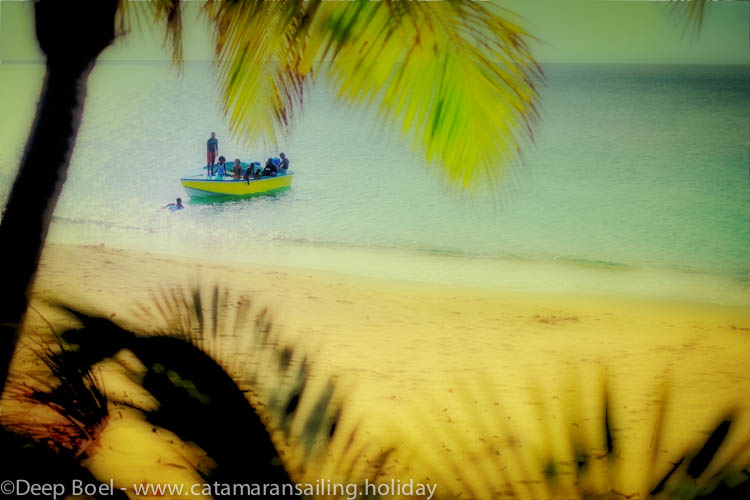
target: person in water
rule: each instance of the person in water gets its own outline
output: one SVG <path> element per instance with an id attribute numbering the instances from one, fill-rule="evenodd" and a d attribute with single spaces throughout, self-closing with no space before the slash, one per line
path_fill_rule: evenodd
<path id="1" fill-rule="evenodd" d="M 281 162 L 280 167 L 283 171 L 287 171 L 289 167 L 289 163 L 290 163 L 288 159 L 285 155 L 286 154 L 282 152 L 278 155 L 281 157 Z"/>
<path id="2" fill-rule="evenodd" d="M 177 197 L 179 198 L 176 198 L 176 203 L 170 203 L 161 208 L 168 208 L 171 210 L 179 210 L 185 208 L 183 207 L 181 198 Z"/>
<path id="3" fill-rule="evenodd" d="M 214 166 L 218 152 L 218 140 L 216 136 L 215 132 L 211 132 L 211 136 L 207 142 L 207 157 L 208 175 L 214 175 Z"/>
<path id="4" fill-rule="evenodd" d="M 274 163 L 272 158 L 268 158 L 267 162 L 264 169 L 263 170 L 262 175 L 265 176 L 275 176 L 277 173 L 277 168 L 275 164 Z"/>
<path id="5" fill-rule="evenodd" d="M 233 172 L 234 176 L 234 179 L 242 179 L 242 168 L 241 164 L 240 159 L 236 158 L 234 162 Z"/>
<path id="6" fill-rule="evenodd" d="M 224 156 L 220 156 L 216 165 L 216 169 L 215 174 L 218 177 L 222 177 L 226 175 L 226 168 L 225 164 L 226 160 Z M 213 174 L 208 174 L 211 175 Z"/>

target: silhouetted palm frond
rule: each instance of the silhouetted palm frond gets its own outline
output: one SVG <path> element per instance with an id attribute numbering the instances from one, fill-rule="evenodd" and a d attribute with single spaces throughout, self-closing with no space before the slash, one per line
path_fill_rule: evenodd
<path id="1" fill-rule="evenodd" d="M 254 308 L 251 300 L 245 296 L 235 297 L 216 286 L 203 289 L 199 287 L 164 290 L 136 308 L 136 322 L 151 327 L 140 335 L 150 338 L 169 335 L 196 346 L 216 360 L 241 388 L 273 438 L 277 448 L 283 451 L 285 465 L 295 479 L 314 474 L 353 474 L 363 467 L 356 462 L 342 461 L 335 471 L 325 464 L 324 456 L 334 448 L 342 459 L 349 448 L 359 443 L 355 427 L 340 424 L 347 411 L 336 380 L 328 376 L 318 376 L 311 372 L 310 358 L 299 351 L 292 342 L 283 338 L 267 308 Z M 383 451 L 371 450 L 376 455 Z"/>
<path id="2" fill-rule="evenodd" d="M 49 376 L 35 376 L 19 373 L 13 373 L 8 385 L 5 397 L 11 404 L 10 408 L 6 406 L 2 424 L 9 430 L 32 438 L 41 444 L 49 446 L 53 451 L 64 451 L 84 457 L 89 446 L 97 442 L 99 434 L 108 421 L 109 414 L 106 398 L 96 377 L 90 371 L 80 371 L 77 366 L 66 361 L 73 352 L 63 345 L 51 346 L 40 342 L 35 349 L 36 354 L 49 370 Z"/>
<path id="3" fill-rule="evenodd" d="M 64 447 L 76 457 L 85 450 L 84 441 L 94 440 L 107 421 L 107 404 L 131 406 L 143 412 L 150 423 L 177 435 L 182 441 L 196 443 L 216 463 L 214 468 L 196 471 L 208 479 L 228 484 L 292 484 L 290 475 L 299 479 L 325 473 L 354 482 L 377 476 L 377 465 L 365 466 L 363 454 L 350 451 L 357 447 L 383 466 L 391 452 L 361 446 L 356 426 L 341 425 L 344 408 L 334 380 L 325 376 L 321 381 L 311 376 L 309 358 L 298 355 L 293 345 L 283 342 L 266 308 L 254 313 L 249 299 L 234 298 L 217 286 L 204 293 L 197 287 L 166 290 L 136 308 L 135 322 L 143 326 L 136 331 L 120 326 L 107 318 L 64 307 L 81 325 L 61 333 L 59 348 L 45 347 L 37 351 L 51 372 L 51 384 L 14 384 L 8 397 L 54 410 L 82 430 L 61 435 L 48 425 L 30 425 L 21 417 L 8 420 L 17 432 L 48 441 L 55 448 Z M 109 358 L 132 372 L 132 364 L 123 364 L 121 352 L 133 354 L 143 366 L 132 376 L 158 403 L 144 407 L 127 400 L 107 400 L 94 381 L 94 368 Z M 334 448 L 339 459 L 334 468 L 325 464 L 326 455 Z"/>
<path id="4" fill-rule="evenodd" d="M 581 410 L 581 401 L 560 401 L 558 396 L 551 402 L 532 384 L 528 403 L 533 408 L 528 421 L 515 423 L 499 404 L 488 412 L 475 408 L 477 401 L 494 401 L 494 395 L 485 389 L 486 384 L 468 383 L 455 391 L 461 396 L 457 411 L 466 420 L 460 430 L 452 426 L 419 425 L 425 430 L 420 436 L 425 445 L 424 455 L 446 457 L 447 462 L 425 462 L 431 478 L 440 485 L 437 497 L 442 498 L 645 498 L 743 498 L 750 490 L 749 439 L 727 440 L 738 419 L 733 412 L 726 412 L 709 429 L 704 440 L 696 444 L 687 441 L 679 453 L 673 452 L 665 469 L 661 437 L 670 424 L 664 417 L 669 395 L 666 383 L 656 395 L 653 429 L 649 437 L 647 467 L 637 467 L 633 450 L 642 448 L 636 436 L 629 436 L 613 407 L 622 405 L 608 388 L 606 378 L 598 379 L 600 403 L 593 414 Z M 529 436 L 517 428 L 535 429 L 535 436 Z M 576 394 L 576 391 L 560 388 L 557 394 Z M 633 470 L 642 470 L 640 478 Z"/>
<path id="5" fill-rule="evenodd" d="M 54 485 L 54 493 L 59 498 L 66 498 L 74 493 L 72 488 L 74 480 L 88 487 L 101 485 L 96 478 L 85 468 L 81 465 L 79 457 L 67 450 L 57 450 L 26 435 L 12 432 L 5 428 L 0 428 L 0 448 L 4 456 L 2 471 L 3 481 L 10 481 L 15 484 L 27 484 L 20 481 L 24 481 L 32 485 Z M 98 494 L 93 497 L 99 500 L 127 500 L 127 494 L 117 489 L 102 494 Z M 4 493 L 3 497 L 12 498 Z"/>
<path id="6" fill-rule="evenodd" d="M 27 373 L 12 372 L 3 395 L 3 410 L 0 416 L 0 447 L 5 457 L 3 468 L 3 480 L 25 480 L 32 484 L 55 484 L 55 494 L 61 497 L 72 494 L 73 479 L 86 486 L 99 484 L 96 478 L 80 464 L 91 454 L 96 453 L 101 432 L 109 421 L 108 402 L 101 388 L 101 381 L 91 372 L 82 372 L 74 365 L 66 362 L 71 351 L 62 343 L 54 342 L 50 344 L 39 340 L 32 349 L 48 370 L 47 374 L 32 375 Z M 128 497 L 121 491 L 115 490 L 97 498 L 123 499 Z"/>

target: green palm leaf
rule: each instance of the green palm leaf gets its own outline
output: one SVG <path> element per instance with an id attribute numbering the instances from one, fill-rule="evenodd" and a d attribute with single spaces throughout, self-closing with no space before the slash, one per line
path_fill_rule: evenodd
<path id="1" fill-rule="evenodd" d="M 172 59 L 178 67 L 182 67 L 183 58 L 181 0 L 151 0 L 147 2 L 135 2 L 128 0 L 117 0 L 117 25 L 120 35 L 127 34 L 132 28 L 141 29 L 144 22 L 153 26 L 164 22 L 165 28 L 165 45 L 171 46 L 172 54 Z"/>
<path id="2" fill-rule="evenodd" d="M 463 187 L 474 185 L 481 179 L 495 184 L 520 153 L 522 145 L 531 138 L 538 99 L 534 80 L 542 74 L 527 45 L 532 37 L 510 19 L 512 14 L 486 3 L 455 1 L 432 3 L 386 1 L 326 2 L 279 1 L 275 2 L 208 2 L 205 10 L 216 29 L 217 55 L 221 81 L 226 85 L 224 100 L 232 131 L 250 143 L 263 138 L 273 142 L 290 129 L 290 119 L 301 104 L 306 84 L 314 73 L 326 76 L 344 103 L 377 106 L 380 120 L 396 124 L 430 163 L 442 165 L 446 178 Z"/>
<path id="3" fill-rule="evenodd" d="M 672 9 L 678 21 L 684 24 L 686 30 L 692 30 L 697 34 L 701 29 L 705 16 L 706 8 L 711 0 L 670 0 Z"/>

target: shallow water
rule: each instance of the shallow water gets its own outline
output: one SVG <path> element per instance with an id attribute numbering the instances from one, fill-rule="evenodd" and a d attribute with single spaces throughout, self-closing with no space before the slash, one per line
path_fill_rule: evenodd
<path id="1" fill-rule="evenodd" d="M 247 148 L 232 140 L 220 111 L 218 89 L 208 63 L 187 63 L 181 79 L 164 63 L 103 63 L 93 73 L 84 118 L 68 178 L 56 210 L 50 241 L 73 243 L 93 243 L 241 261 L 294 264 L 301 259 L 308 265 L 378 275 L 394 262 L 360 259 L 365 266 L 346 264 L 345 252 L 328 258 L 287 248 L 336 247 L 376 256 L 465 256 L 473 259 L 443 273 L 444 260 L 428 260 L 434 269 L 418 272 L 404 264 L 401 274 L 416 279 L 494 286 L 516 262 L 563 265 L 573 277 L 581 268 L 613 271 L 612 277 L 639 276 L 629 288 L 653 286 L 678 290 L 684 286 L 664 276 L 701 276 L 741 293 L 746 292 L 750 258 L 747 121 L 750 110 L 747 67 L 695 66 L 605 66 L 553 65 L 545 67 L 547 79 L 542 89 L 542 116 L 536 128 L 535 144 L 526 149 L 526 164 L 515 169 L 501 192 L 457 193 L 446 186 L 394 131 L 375 126 L 374 113 L 339 105 L 324 84 L 313 89 L 291 135 L 279 146 L 290 157 L 296 176 L 291 190 L 277 195 L 217 204 L 191 203 L 179 214 L 159 208 L 183 193 L 177 178 L 197 171 L 205 158 L 205 140 L 213 129 L 220 139 L 220 152 L 230 158 L 261 160 L 279 151 L 268 147 Z M 23 126 L 7 127 L 0 150 L 0 199 L 6 199 L 27 132 L 42 70 L 38 65 L 3 65 L 0 70 L 4 91 L 2 99 Z M 538 285 L 548 288 L 561 279 L 541 270 Z M 585 291 L 586 286 L 574 284 L 562 291 Z M 724 301 L 717 295 L 707 300 Z"/>

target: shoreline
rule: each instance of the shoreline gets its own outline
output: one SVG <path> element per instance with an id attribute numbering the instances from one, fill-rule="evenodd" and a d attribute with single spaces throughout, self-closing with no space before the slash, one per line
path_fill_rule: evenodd
<path id="1" fill-rule="evenodd" d="M 237 266 L 269 265 L 302 272 L 311 270 L 393 281 L 418 282 L 439 286 L 451 286 L 500 292 L 517 292 L 594 297 L 635 298 L 736 306 L 750 306 L 750 283 L 737 278 L 698 271 L 660 268 L 647 268 L 626 264 L 561 257 L 547 260 L 508 255 L 494 257 L 425 250 L 386 248 L 368 248 L 363 246 L 276 241 L 247 242 L 227 241 L 219 248 L 208 248 L 174 235 L 149 234 L 149 246 L 144 246 L 141 238 L 127 232 L 103 228 L 97 233 L 79 232 L 77 227 L 66 224 L 67 233 L 51 231 L 50 245 L 90 246 L 104 245 L 108 248 L 154 254 L 169 258 L 218 261 Z"/>

